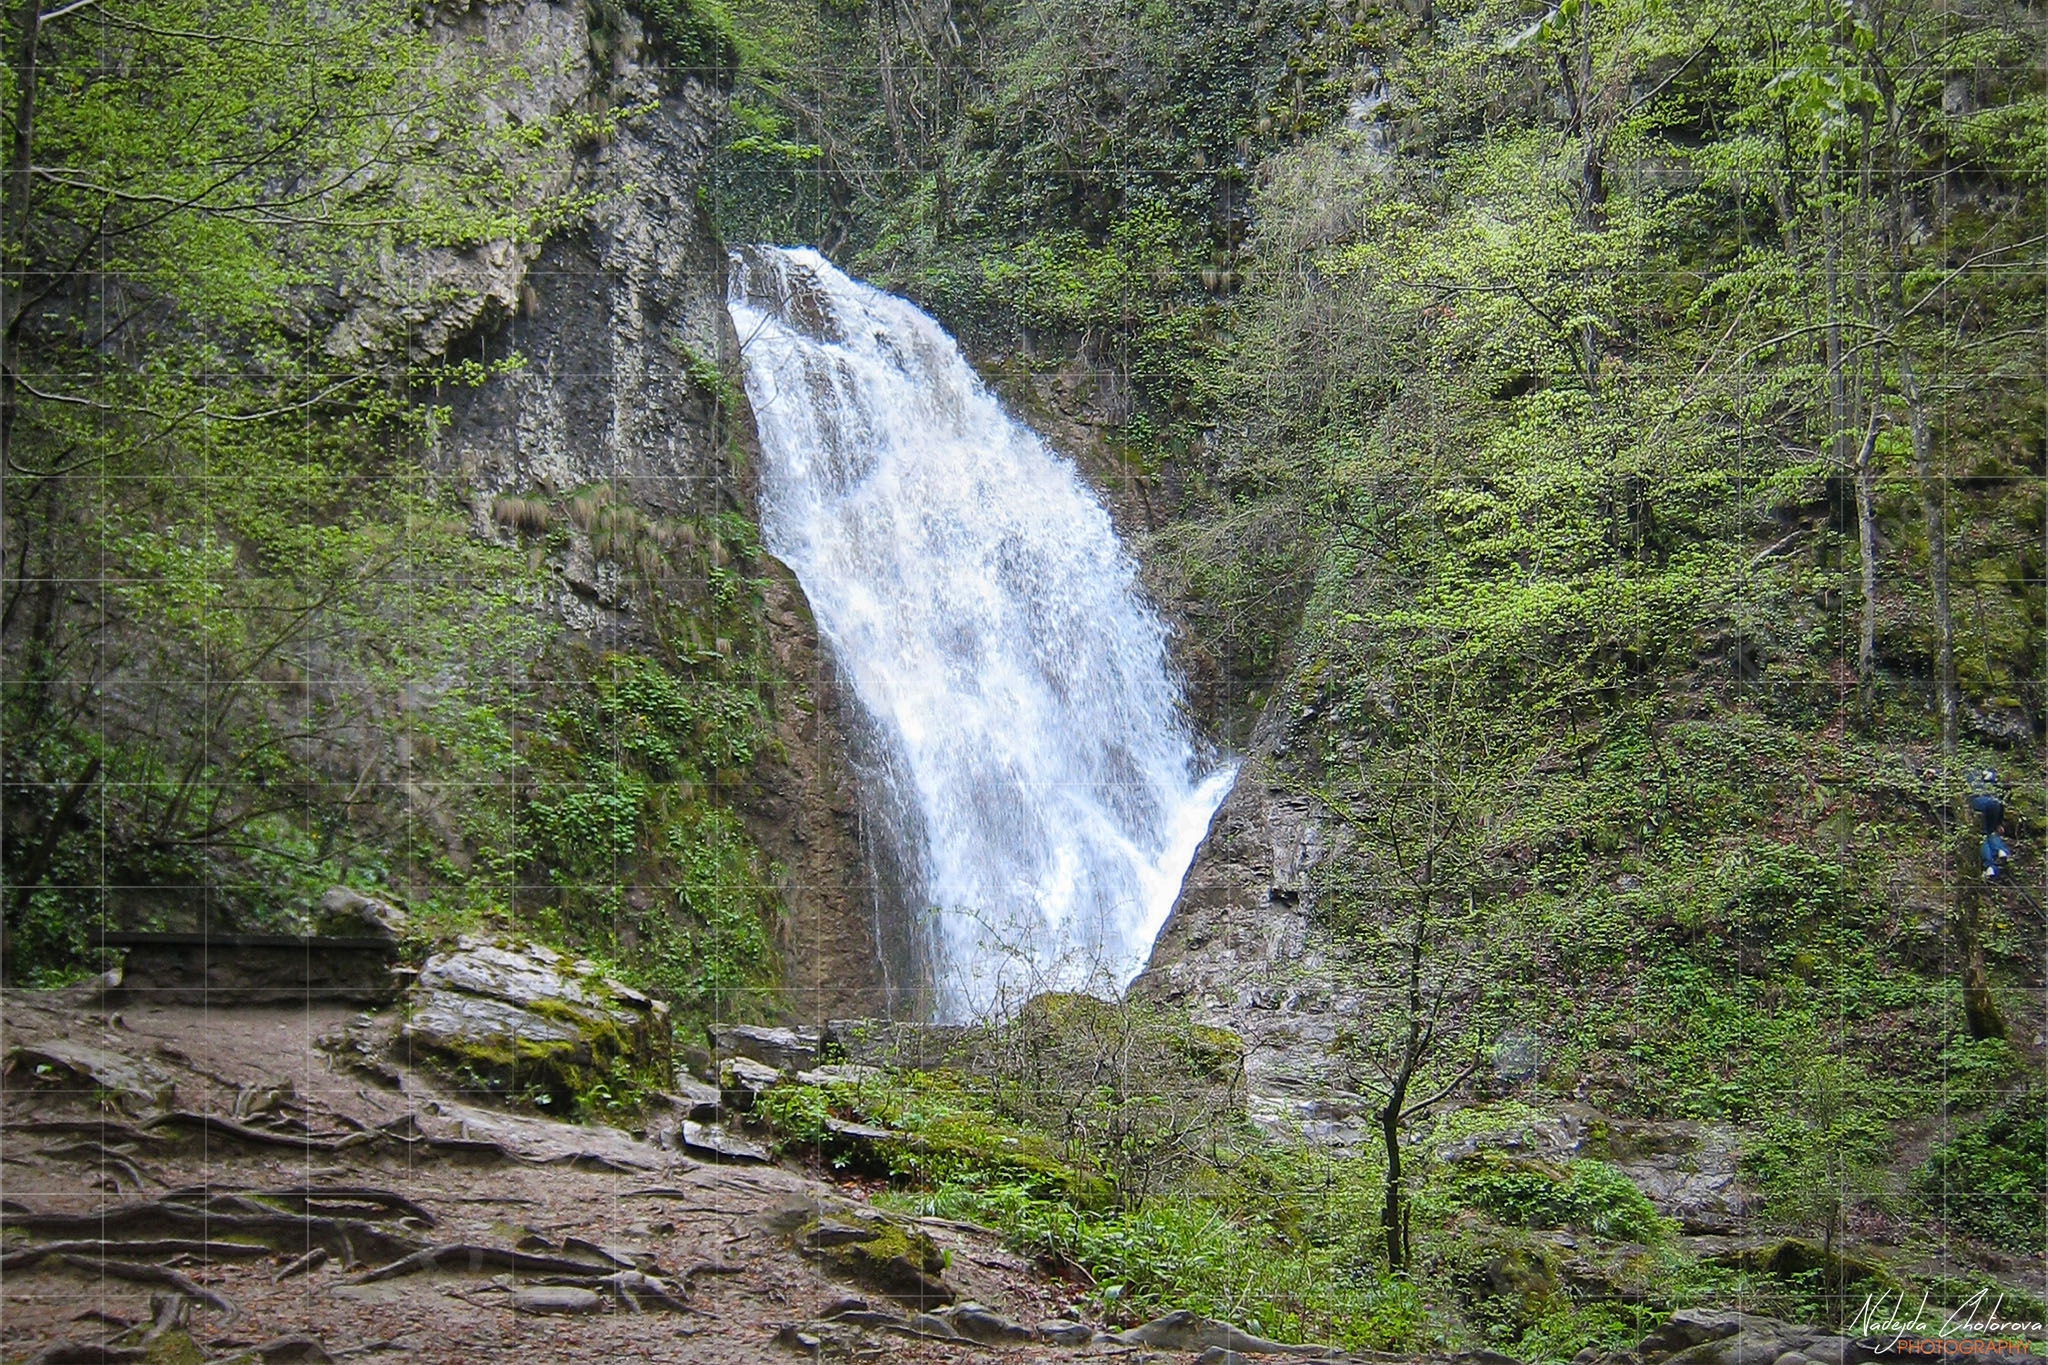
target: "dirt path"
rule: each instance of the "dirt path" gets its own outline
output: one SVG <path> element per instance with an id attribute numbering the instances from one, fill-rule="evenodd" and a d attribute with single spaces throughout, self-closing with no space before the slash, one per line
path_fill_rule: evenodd
<path id="1" fill-rule="evenodd" d="M 417 1360 L 672 1361 L 696 1365 L 841 1357 L 910 1362 L 1014 1362 L 1145 1356 L 1132 1346 L 975 1345 L 851 1327 L 813 1345 L 794 1331 L 857 1295 L 878 1311 L 913 1312 L 830 1277 L 792 1246 L 788 1229 L 823 1205 L 859 1207 L 860 1193 L 781 1168 L 703 1165 L 636 1134 L 515 1115 L 472 1102 L 410 1067 L 375 1060 L 389 1021 L 368 1022 L 347 1006 L 208 1008 L 8 990 L 0 1016 L 0 1046 L 15 1059 L 0 1102 L 0 1189 L 9 1254 L 0 1273 L 0 1351 L 12 1362 L 61 1342 L 104 1343 L 125 1329 L 133 1342 L 157 1313 L 190 1313 L 183 1329 L 207 1359 L 272 1342 L 264 1358 Z M 952 1224 L 926 1225 L 950 1259 L 945 1278 L 959 1294 L 1027 1326 L 1065 1312 L 1068 1295 L 990 1237 Z M 368 1279 L 365 1273 L 416 1245 L 468 1248 L 419 1273 Z M 568 1288 L 546 1285 L 562 1259 L 589 1263 Z M 535 1313 L 559 1300 L 587 1309 L 589 1284 L 599 1285 L 596 1312 Z M 73 1246 L 60 1254 L 16 1254 L 53 1241 Z M 319 1349 L 278 1339 L 317 1338 Z"/>

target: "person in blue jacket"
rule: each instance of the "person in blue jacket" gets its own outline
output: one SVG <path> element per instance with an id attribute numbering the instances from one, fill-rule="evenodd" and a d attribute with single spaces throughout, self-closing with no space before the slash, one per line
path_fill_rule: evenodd
<path id="1" fill-rule="evenodd" d="M 2000 792 L 2000 781 L 1995 771 L 1987 768 L 1970 778 L 1971 794 L 1968 798 L 1968 808 L 1980 817 L 1987 842 L 1997 836 L 2005 814 L 2005 809 Z"/>
<path id="2" fill-rule="evenodd" d="M 1983 877 L 1987 880 L 1996 881 L 2003 875 L 2003 869 L 2010 856 L 2010 851 L 2002 837 L 2003 829 L 2002 825 L 1988 831 L 1980 848 L 1980 854 L 1983 865 Z"/>

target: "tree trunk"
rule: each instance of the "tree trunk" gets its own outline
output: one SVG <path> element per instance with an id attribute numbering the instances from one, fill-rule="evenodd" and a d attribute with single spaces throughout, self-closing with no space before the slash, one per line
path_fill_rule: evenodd
<path id="1" fill-rule="evenodd" d="M 1385 1193 L 1381 1222 L 1389 1268 L 1395 1270 L 1405 1270 L 1408 1264 L 1399 1140 L 1399 1097 L 1395 1097 L 1380 1111 L 1379 1120 L 1387 1159 Z"/>
<path id="2" fill-rule="evenodd" d="M 1901 392 L 1908 409 L 1914 460 L 1928 546 L 1936 641 L 1936 700 L 1943 757 L 1952 761 L 1956 752 L 1958 708 L 1954 655 L 1954 630 L 1950 598 L 1949 561 L 1945 522 L 1945 498 L 1937 483 L 1933 463 L 1931 424 L 1924 395 L 1909 355 L 1901 354 L 1899 366 Z"/>
<path id="3" fill-rule="evenodd" d="M 1874 512 L 1874 450 L 1878 429 L 1877 416 L 1873 413 L 1855 462 L 1854 474 L 1858 540 L 1861 605 L 1858 653 L 1858 672 L 1861 685 L 1867 693 L 1875 674 L 1875 649 L 1878 546 Z"/>
<path id="4" fill-rule="evenodd" d="M 2009 1029 L 1998 1008 L 1989 983 L 1977 920 L 1976 908 L 1980 895 L 1973 890 L 1966 898 L 1961 917 L 1962 993 L 1965 1025 L 1974 1040 L 2009 1037 Z"/>
<path id="5" fill-rule="evenodd" d="M 877 0 L 875 7 L 876 36 L 880 85 L 886 124 L 890 133 L 897 169 L 908 169 L 912 164 L 906 145 L 895 85 L 895 77 L 889 37 L 885 31 L 885 19 L 893 18 L 893 9 L 885 9 L 884 0 Z"/>
<path id="6" fill-rule="evenodd" d="M 1954 653 L 1954 634 L 1943 490 L 1939 489 L 1933 464 L 1931 423 L 1925 397 L 1910 356 L 1902 353 L 1899 366 L 1901 393 L 1908 407 L 1916 477 L 1919 487 L 1928 545 L 1936 637 L 1936 699 L 1945 772 L 1952 772 L 1956 755 L 1959 705 Z M 2005 1038 L 2009 1030 L 1999 1011 L 1988 980 L 1977 912 L 1982 898 L 1967 852 L 1956 859 L 1957 893 L 1952 911 L 1961 962 L 1963 1007 L 1966 1027 L 1974 1039 Z M 1976 832 L 1965 809 L 1955 809 L 1952 828 Z"/>
<path id="7" fill-rule="evenodd" d="M 15 6 L 14 27 L 18 40 L 16 51 L 10 55 L 16 90 L 13 137 L 4 187 L 0 185 L 0 470 L 12 469 L 12 436 L 17 413 L 18 358 L 15 353 L 27 283 L 27 236 L 31 217 L 34 116 L 38 81 L 36 68 L 41 19 L 40 0 L 23 0 Z M 7 558 L 4 481 L 0 481 L 0 564 Z"/>

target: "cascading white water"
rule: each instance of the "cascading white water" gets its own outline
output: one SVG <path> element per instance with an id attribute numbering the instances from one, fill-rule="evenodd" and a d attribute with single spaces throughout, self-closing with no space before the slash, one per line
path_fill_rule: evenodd
<path id="1" fill-rule="evenodd" d="M 862 795 L 893 840 L 913 906 L 936 910 L 929 950 L 940 1017 L 978 1016 L 1039 988 L 1120 987 L 1143 963 L 1234 770 L 1203 759 L 1180 716 L 1163 623 L 1139 597 L 1133 561 L 1118 545 L 1109 516 L 1069 464 L 1003 411 L 938 324 L 911 304 L 850 279 L 809 249 L 751 248 L 735 256 L 730 300 L 763 449 L 762 519 L 766 546 L 793 568 L 872 728 Z"/>

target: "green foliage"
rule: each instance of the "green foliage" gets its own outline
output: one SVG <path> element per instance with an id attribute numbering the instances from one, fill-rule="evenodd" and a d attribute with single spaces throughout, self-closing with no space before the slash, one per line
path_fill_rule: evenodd
<path id="1" fill-rule="evenodd" d="M 2048 1106 L 2037 1087 L 2008 1101 L 1978 1121 L 1963 1127 L 1935 1150 L 1916 1175 L 1922 1195 L 1943 1222 L 2018 1254 L 2027 1254 L 2038 1246 L 2048 1199 L 2048 1174 L 2044 1174 L 2044 1153 L 2048 1150 Z"/>
<path id="2" fill-rule="evenodd" d="M 108 20 L 94 6 L 55 7 L 39 26 L 33 64 L 0 72 L 6 106 L 35 115 L 20 131 L 38 173 L 11 197 L 0 243 L 0 418 L 11 565 L 5 588 L 4 749 L 8 971 L 43 980 L 91 967 L 90 936 L 103 927 L 189 927 L 199 905 L 219 928 L 296 928 L 326 885 L 405 888 L 455 919 L 497 906 L 516 859 L 513 803 L 474 795 L 501 791 L 516 754 L 524 673 L 549 631 L 532 607 L 543 595 L 539 560 L 479 541 L 418 459 L 448 414 L 434 399 L 516 369 L 519 360 L 449 362 L 409 355 L 403 320 L 433 319 L 449 300 L 424 294 L 405 252 L 536 242 L 588 213 L 590 196 L 564 190 L 554 168 L 575 144 L 610 130 L 617 110 L 507 119 L 494 111 L 522 106 L 535 74 L 388 3 L 335 7 L 152 0 Z M 6 14 L 8 53 L 21 47 L 19 6 Z"/>
<path id="3" fill-rule="evenodd" d="M 1287 1341 L 1325 1341 L 1356 1348 L 1399 1348 L 1429 1341 L 1434 1332 L 1422 1297 L 1413 1283 L 1380 1270 L 1352 1239 L 1278 1238 L 1258 1226 L 1240 1223 L 1211 1201 L 1165 1196 L 1117 1213 L 1093 1213 L 1035 1195 L 1023 1186 L 952 1184 L 913 1202 L 919 1211 L 966 1218 L 997 1228 L 1020 1250 L 1085 1268 L 1097 1286 L 1091 1293 L 1099 1309 L 1116 1320 L 1143 1320 L 1170 1308 L 1185 1308 Z M 1374 1192 L 1371 1179 L 1342 1185 L 1354 1213 L 1365 1214 Z M 1340 1225 L 1327 1202 L 1289 1210 L 1290 1215 Z M 1334 1190 L 1302 1191 L 1305 1201 Z"/>
<path id="4" fill-rule="evenodd" d="M 739 48 L 730 17 L 716 0 L 630 0 L 641 12 L 656 53 L 687 72 L 729 85 L 739 62 Z"/>
<path id="5" fill-rule="evenodd" d="M 1269 741 L 1269 780 L 1311 800 L 1333 847 L 1315 887 L 1315 926 L 1342 961 L 1303 974 L 1384 1000 L 1417 942 L 1459 1045 L 1431 1079 L 1450 1083 L 1499 1031 L 1535 1059 L 1515 1084 L 1636 1118 L 1735 1124 L 1767 1220 L 1838 1243 L 1872 1220 L 1907 1220 L 1894 1125 L 2001 1103 L 2015 1064 L 2005 1045 L 1954 1037 L 1956 934 L 1979 917 L 1997 984 L 2033 983 L 2040 950 L 2015 902 L 1956 903 L 1946 830 L 1959 767 L 2039 757 L 2020 723 L 1948 755 L 1928 698 L 1939 668 L 1930 525 L 1945 528 L 1957 681 L 1966 717 L 2041 713 L 2042 309 L 2033 200 L 2044 175 L 2041 37 L 2024 6 L 1590 3 L 1534 9 L 1505 0 L 1353 8 L 1129 13 L 1113 4 L 960 14 L 961 45 L 883 33 L 855 6 L 802 12 L 761 0 L 735 8 L 749 46 L 745 118 L 718 172 L 717 212 L 737 235 L 816 240 L 855 268 L 912 292 L 1017 383 L 1053 367 L 1100 376 L 1106 446 L 1155 499 L 1147 567 Z M 1658 1237 L 1646 1205 L 1606 1165 L 1522 1166 L 1499 1156 L 1424 1172 L 1418 1216 Z M 1575 1301 L 1496 1323 L 1536 1359 L 1639 1333 L 1636 1308 Z M 1749 1270 L 1688 1268 L 1687 1292 L 1769 1294 L 1788 1311 L 1819 1312 L 1819 1294 Z M 992 1200 L 986 1215 L 1078 1248 L 1060 1213 Z M 1387 1070 L 1379 1038 L 1398 1003 L 1349 1030 L 1362 1086 Z M 1860 670 L 1861 495 L 1873 549 L 1873 658 Z M 1995 1141 L 1960 1134 L 1942 1161 L 1992 1163 Z M 817 81 L 837 49 L 864 54 L 841 89 Z M 1334 112 L 1365 94 L 1369 128 L 1339 127 Z"/>
<path id="6" fill-rule="evenodd" d="M 652 1098 L 670 1087 L 672 1080 L 655 1069 L 634 1066 L 623 1057 L 612 1061 L 603 1074 L 590 1081 L 575 1097 L 576 1117 L 617 1125 L 629 1123 L 641 1115 Z"/>
<path id="7" fill-rule="evenodd" d="M 1636 1186 L 1612 1167 L 1591 1158 L 1556 1164 L 1485 1150 L 1471 1158 L 1443 1165 L 1434 1175 L 1417 1204 L 1428 1213 L 1441 1218 L 1458 1209 L 1475 1209 L 1508 1227 L 1575 1230 L 1606 1239 L 1655 1243 L 1667 1238 L 1670 1227 Z"/>
<path id="8" fill-rule="evenodd" d="M 892 1072 L 885 1081 L 811 1086 L 788 1083 L 777 1085 L 760 1098 L 754 1116 L 767 1126 L 783 1150 L 816 1152 L 835 1167 L 881 1158 L 880 1174 L 911 1186 L 1006 1184 L 1089 1207 L 1104 1202 L 1107 1190 L 1090 1163 L 1092 1152 L 1005 1115 L 996 1098 L 996 1085 L 976 1082 L 955 1072 Z M 903 1135 L 903 1140 L 876 1146 L 870 1141 L 840 1142 L 825 1127 L 828 1117 L 881 1127 Z"/>

